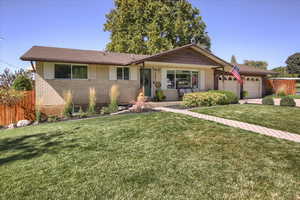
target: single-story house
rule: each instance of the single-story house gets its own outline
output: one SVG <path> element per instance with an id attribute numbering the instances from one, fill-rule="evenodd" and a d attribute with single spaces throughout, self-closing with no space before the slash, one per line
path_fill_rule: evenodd
<path id="1" fill-rule="evenodd" d="M 40 104 L 45 113 L 54 113 L 60 112 L 64 104 L 63 93 L 68 90 L 71 90 L 73 94 L 73 103 L 79 105 L 88 104 L 89 94 L 89 88 L 96 88 L 97 103 L 101 104 L 109 102 L 109 92 L 112 85 L 117 84 L 120 88 L 120 97 L 119 102 L 124 104 L 135 100 L 139 89 L 144 87 L 145 95 L 150 98 L 154 97 L 156 88 L 161 87 L 168 101 L 178 100 L 178 88 L 193 88 L 193 91 L 222 90 L 228 90 L 233 92 L 240 96 L 241 87 L 236 80 L 230 73 L 232 65 L 208 51 L 194 44 L 190 44 L 154 55 L 141 55 L 100 51 L 34 46 L 20 58 L 24 61 L 30 61 L 35 70 L 35 81 L 36 99 Z M 258 98 L 264 96 L 264 81 L 267 75 L 274 72 L 259 69 L 242 65 L 239 65 L 241 75 L 243 75 L 244 81 L 243 90 L 247 90 L 249 94 L 249 98 Z"/>

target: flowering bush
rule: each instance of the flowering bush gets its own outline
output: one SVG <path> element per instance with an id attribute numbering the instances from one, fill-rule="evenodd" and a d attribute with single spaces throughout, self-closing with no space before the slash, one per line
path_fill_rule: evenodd
<path id="1" fill-rule="evenodd" d="M 0 89 L 0 104 L 2 104 L 6 105 L 11 106 L 16 104 L 23 99 L 24 95 L 24 93 L 23 92 L 12 89 Z"/>
<path id="2" fill-rule="evenodd" d="M 208 106 L 221 105 L 228 104 L 228 102 L 225 94 L 223 94 L 215 92 L 199 92 L 195 93 L 189 93 L 184 95 L 183 100 L 183 104 L 185 107 L 189 107 Z"/>
<path id="3" fill-rule="evenodd" d="M 130 109 L 131 112 L 142 112 L 145 107 L 145 97 L 143 92 L 140 92 L 137 98 L 137 101 L 136 102 L 132 102 L 133 106 Z"/>

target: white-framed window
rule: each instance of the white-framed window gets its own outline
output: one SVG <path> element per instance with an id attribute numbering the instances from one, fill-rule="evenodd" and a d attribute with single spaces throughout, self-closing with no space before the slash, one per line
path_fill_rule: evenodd
<path id="1" fill-rule="evenodd" d="M 117 67 L 117 80 L 130 80 L 130 68 L 128 67 Z"/>
<path id="2" fill-rule="evenodd" d="M 87 65 L 73 64 L 55 64 L 54 67 L 54 78 L 57 79 L 88 79 L 88 67 Z"/>
<path id="3" fill-rule="evenodd" d="M 166 85 L 167 89 L 190 88 L 199 88 L 199 73 L 198 71 L 184 70 L 167 70 L 166 77 Z"/>

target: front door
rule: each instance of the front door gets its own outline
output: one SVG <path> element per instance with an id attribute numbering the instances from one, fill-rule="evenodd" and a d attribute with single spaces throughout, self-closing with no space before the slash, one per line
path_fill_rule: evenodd
<path id="1" fill-rule="evenodd" d="M 140 72 L 140 83 L 142 87 L 143 85 L 145 92 L 145 96 L 151 97 L 151 69 L 141 69 Z"/>

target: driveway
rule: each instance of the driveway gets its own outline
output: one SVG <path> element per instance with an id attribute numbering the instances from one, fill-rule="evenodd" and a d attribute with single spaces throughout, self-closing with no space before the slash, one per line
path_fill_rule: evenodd
<path id="1" fill-rule="evenodd" d="M 244 104 L 246 101 L 251 104 L 262 104 L 262 99 L 243 99 L 239 101 L 241 104 Z M 280 100 L 279 98 L 275 98 L 274 101 L 275 105 L 280 105 Z M 294 99 L 296 103 L 296 106 L 299 107 L 300 107 L 300 99 Z"/>

